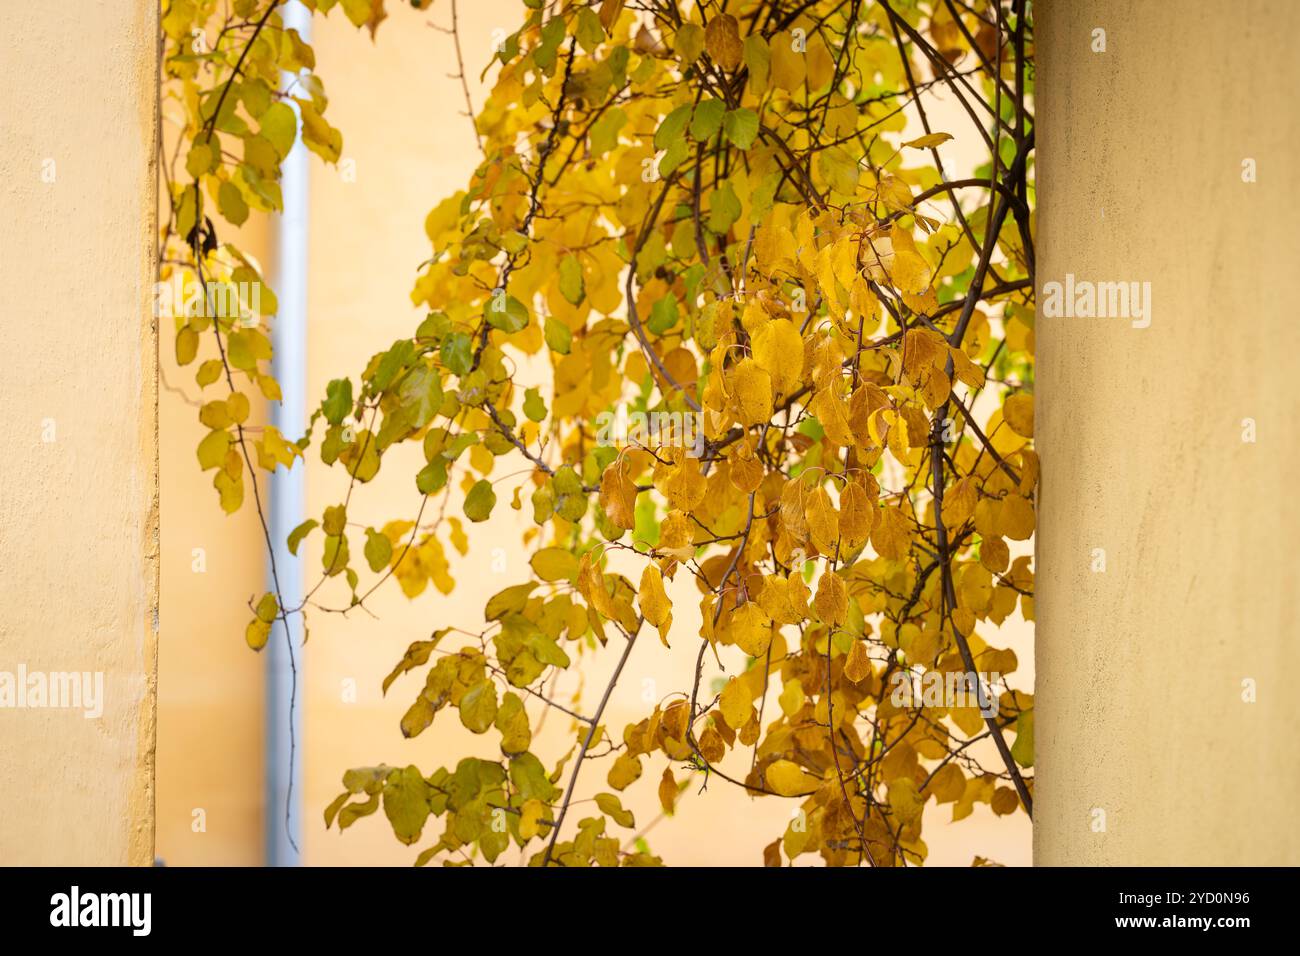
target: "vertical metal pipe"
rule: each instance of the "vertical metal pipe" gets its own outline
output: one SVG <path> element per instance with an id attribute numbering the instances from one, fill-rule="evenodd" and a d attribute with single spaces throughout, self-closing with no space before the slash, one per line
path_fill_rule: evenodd
<path id="1" fill-rule="evenodd" d="M 304 433 L 306 419 L 308 162 L 306 150 L 299 136 L 282 166 L 283 211 L 275 224 L 276 272 L 274 286 L 280 306 L 273 327 L 273 372 L 281 387 L 282 403 L 272 406 L 271 421 L 290 442 Z M 302 749 L 302 659 L 297 656 L 297 694 L 289 651 L 281 634 L 268 644 L 266 685 L 265 862 L 271 866 L 295 866 L 301 863 Z M 303 520 L 305 509 L 305 465 L 299 461 L 289 472 L 279 468 L 269 480 L 270 520 L 275 560 L 285 606 L 296 607 L 302 602 L 304 584 L 301 561 L 289 552 L 285 543 L 289 532 Z M 285 28 L 295 28 L 305 41 L 310 41 L 311 13 L 296 0 L 292 0 L 282 9 Z M 301 648 L 302 616 L 289 617 L 290 636 L 295 649 Z M 284 73 L 281 88 L 287 88 L 296 77 Z"/>

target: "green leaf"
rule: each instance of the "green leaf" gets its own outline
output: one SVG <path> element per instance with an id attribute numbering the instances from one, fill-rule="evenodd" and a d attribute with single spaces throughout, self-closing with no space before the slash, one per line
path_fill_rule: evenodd
<path id="1" fill-rule="evenodd" d="M 717 235 L 725 235 L 740 216 L 742 211 L 741 205 L 730 183 L 725 183 L 722 188 L 714 190 L 710 195 L 710 208 L 707 226 L 709 231 Z"/>
<path id="2" fill-rule="evenodd" d="M 385 679 L 382 684 L 382 691 L 384 695 L 397 677 L 411 670 L 428 662 L 430 656 L 440 640 L 449 632 L 450 628 L 445 628 L 435 631 L 430 640 L 413 642 L 408 648 L 403 657 Z"/>
<path id="3" fill-rule="evenodd" d="M 373 388 L 378 392 L 386 390 L 395 379 L 399 371 L 408 364 L 414 356 L 415 348 L 412 342 L 408 339 L 401 339 L 394 343 L 381 359 L 371 380 Z"/>
<path id="4" fill-rule="evenodd" d="M 296 556 L 301 543 L 310 532 L 317 527 L 319 523 L 314 519 L 308 519 L 296 527 L 289 535 L 287 539 L 287 545 L 290 553 Z"/>
<path id="5" fill-rule="evenodd" d="M 326 387 L 326 398 L 322 403 L 322 412 L 329 423 L 335 425 L 339 425 L 352 409 L 353 402 L 351 382 L 348 378 L 331 380 Z"/>
<path id="6" fill-rule="evenodd" d="M 566 520 L 575 523 L 581 520 L 585 514 L 589 504 L 588 497 L 579 476 L 572 466 L 566 465 L 557 470 L 551 481 L 554 497 L 554 511 Z"/>
<path id="7" fill-rule="evenodd" d="M 673 143 L 681 140 L 691 118 L 692 110 L 691 104 L 684 104 L 671 111 L 662 121 L 654 136 L 654 144 L 657 149 L 668 149 Z"/>
<path id="8" fill-rule="evenodd" d="M 256 608 L 256 615 L 259 620 L 268 624 L 272 623 L 279 614 L 279 605 L 276 596 L 268 591 L 262 596 Z"/>
<path id="9" fill-rule="evenodd" d="M 710 99 L 700 102 L 696 108 L 690 124 L 691 136 L 700 141 L 706 141 L 716 134 L 721 126 L 726 109 L 724 101 L 717 99 Z"/>
<path id="10" fill-rule="evenodd" d="M 578 305 L 584 297 L 584 278 L 581 266 L 576 256 L 566 255 L 560 261 L 558 270 L 559 280 L 559 288 L 565 299 L 574 305 Z"/>
<path id="11" fill-rule="evenodd" d="M 619 797 L 610 793 L 601 793 L 596 795 L 595 800 L 601 812 L 612 819 L 622 827 L 631 828 L 636 826 L 632 812 L 623 808 Z"/>
<path id="12" fill-rule="evenodd" d="M 527 326 L 529 317 L 528 310 L 524 304 L 512 296 L 501 297 L 493 296 L 486 313 L 487 322 L 493 327 L 511 333 L 520 331 Z"/>
<path id="13" fill-rule="evenodd" d="M 416 477 L 417 490 L 422 494 L 427 495 L 434 494 L 446 485 L 447 477 L 447 461 L 441 457 L 436 457 L 422 468 Z"/>
<path id="14" fill-rule="evenodd" d="M 208 144 L 197 144 L 191 148 L 186 160 L 186 170 L 190 176 L 196 179 L 214 168 L 213 160 L 215 153 Z"/>
<path id="15" fill-rule="evenodd" d="M 325 508 L 323 514 L 323 527 L 326 535 L 338 535 L 343 533 L 347 520 L 346 509 L 345 505 L 332 505 Z"/>
<path id="16" fill-rule="evenodd" d="M 442 391 L 437 371 L 419 363 L 404 377 L 398 390 L 403 416 L 412 429 L 418 430 L 428 424 L 437 412 L 442 402 Z"/>
<path id="17" fill-rule="evenodd" d="M 486 620 L 491 621 L 497 620 L 510 613 L 517 613 L 524 608 L 531 593 L 537 586 L 537 582 L 529 582 L 524 584 L 516 585 L 506 588 L 490 598 L 485 607 L 484 614 Z"/>
<path id="18" fill-rule="evenodd" d="M 529 562 L 532 569 L 543 581 L 550 582 L 576 579 L 580 560 L 569 549 L 561 547 L 547 547 L 540 550 L 533 555 Z"/>
<path id="19" fill-rule="evenodd" d="M 466 497 L 464 504 L 464 513 L 471 521 L 478 522 L 486 520 L 490 515 L 497 499 L 491 483 L 484 479 L 480 479 L 471 489 Z"/>
<path id="20" fill-rule="evenodd" d="M 560 354 L 570 354 L 572 339 L 572 332 L 566 324 L 552 317 L 548 316 L 545 320 L 544 329 L 544 339 L 549 349 L 553 352 Z"/>
<path id="21" fill-rule="evenodd" d="M 219 467 L 223 464 L 232 439 L 231 435 L 226 429 L 218 429 L 210 432 L 200 443 L 197 450 L 197 455 L 202 470 Z"/>
<path id="22" fill-rule="evenodd" d="M 760 92 L 766 89 L 770 71 L 771 53 L 767 41 L 759 34 L 751 34 L 744 39 L 742 59 L 750 75 L 750 84 L 753 89 Z"/>
<path id="23" fill-rule="evenodd" d="M 468 729 L 477 734 L 482 734 L 491 727 L 497 713 L 497 698 L 495 685 L 491 679 L 484 679 L 466 690 L 459 700 L 459 711 L 462 724 Z"/>
<path id="24" fill-rule="evenodd" d="M 590 146 L 593 157 L 601 157 L 617 145 L 619 132 L 627 121 L 627 117 L 623 110 L 616 108 L 609 110 L 598 119 L 591 127 L 589 132 Z"/>
<path id="25" fill-rule="evenodd" d="M 325 540 L 324 550 L 322 556 L 322 569 L 331 577 L 340 573 L 348 567 L 350 556 L 347 538 L 341 535 L 328 535 Z"/>
<path id="26" fill-rule="evenodd" d="M 683 69 L 691 66 L 698 58 L 704 47 L 705 38 L 704 29 L 699 25 L 688 21 L 682 23 L 678 28 L 673 39 L 673 50 L 679 56 L 681 65 Z"/>
<path id="27" fill-rule="evenodd" d="M 743 150 L 748 150 L 756 139 L 759 129 L 759 120 L 757 114 L 747 108 L 741 108 L 727 112 L 723 120 L 723 126 L 726 136 L 734 145 Z"/>
<path id="28" fill-rule="evenodd" d="M 658 335 L 665 333 L 677 324 L 679 317 L 676 298 L 671 295 L 665 295 L 653 304 L 649 318 L 645 324 L 648 330 Z"/>
<path id="29" fill-rule="evenodd" d="M 1011 754 L 1017 763 L 1026 768 L 1034 766 L 1034 714 L 1031 710 L 1022 713 L 1017 717 L 1016 728 L 1017 737 L 1015 742 L 1010 749 Z"/>
<path id="30" fill-rule="evenodd" d="M 418 839 L 430 813 L 429 799 L 430 787 L 416 766 L 409 766 L 390 774 L 384 785 L 382 793 L 384 811 L 398 840 L 409 846 Z"/>
<path id="31" fill-rule="evenodd" d="M 390 539 L 385 535 L 372 528 L 366 528 L 367 539 L 364 549 L 364 554 L 372 572 L 377 573 L 387 567 L 391 558 L 393 549 Z"/>
<path id="32" fill-rule="evenodd" d="M 659 163 L 658 170 L 661 176 L 667 176 L 671 173 L 686 160 L 689 154 L 689 140 L 684 136 L 680 136 L 669 144 L 665 153 Z"/>
<path id="33" fill-rule="evenodd" d="M 523 404 L 523 411 L 528 418 L 535 422 L 540 422 L 546 417 L 547 411 L 546 405 L 541 397 L 539 389 L 535 388 L 527 388 L 525 395 L 525 400 Z"/>
<path id="34" fill-rule="evenodd" d="M 468 334 L 461 332 L 452 332 L 442 342 L 440 349 L 440 356 L 443 366 L 458 376 L 467 374 L 471 370 L 473 360 L 471 339 Z"/>
<path id="35" fill-rule="evenodd" d="M 540 663 L 547 664 L 563 668 L 568 667 L 571 662 L 569 657 L 552 638 L 540 632 L 534 632 L 525 641 L 525 646 Z"/>
<path id="36" fill-rule="evenodd" d="M 221 214 L 227 221 L 236 226 L 242 225 L 249 217 L 249 208 L 239 188 L 231 181 L 227 180 L 221 184 L 218 193 L 218 207 Z"/>
<path id="37" fill-rule="evenodd" d="M 540 760 L 529 751 L 511 759 L 509 773 L 511 779 L 523 800 L 536 799 L 548 804 L 558 793 L 558 789 L 550 781 Z"/>
<path id="38" fill-rule="evenodd" d="M 588 54 L 593 54 L 605 39 L 605 32 L 596 13 L 589 7 L 582 7 L 578 13 L 577 22 L 576 38 Z"/>
<path id="39" fill-rule="evenodd" d="M 847 150 L 837 147 L 828 149 L 819 154 L 818 159 L 819 170 L 835 192 L 845 196 L 854 196 L 856 192 L 860 171 L 857 159 Z"/>
<path id="40" fill-rule="evenodd" d="M 294 142 L 297 131 L 297 119 L 292 109 L 285 102 L 277 102 L 267 108 L 260 121 L 260 133 L 272 144 L 281 161 L 287 156 Z"/>

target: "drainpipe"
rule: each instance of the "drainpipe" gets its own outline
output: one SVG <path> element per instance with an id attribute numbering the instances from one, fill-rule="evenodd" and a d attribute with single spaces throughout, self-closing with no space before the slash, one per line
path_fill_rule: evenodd
<path id="1" fill-rule="evenodd" d="M 306 396 L 308 168 L 306 150 L 299 136 L 282 165 L 283 211 L 275 224 L 276 266 L 274 285 L 280 307 L 272 330 L 273 372 L 280 385 L 283 401 L 272 405 L 271 421 L 290 442 L 303 435 L 306 425 Z M 268 644 L 266 686 L 265 861 L 268 866 L 295 866 L 301 864 L 302 754 L 302 722 L 303 662 L 301 656 L 302 617 L 290 616 L 289 629 L 297 663 L 297 695 L 293 694 L 294 676 L 283 632 Z M 305 462 L 299 462 L 287 472 L 278 468 L 269 481 L 271 541 L 284 605 L 295 608 L 302 603 L 304 586 L 301 561 L 287 550 L 286 537 L 305 517 Z M 284 27 L 296 29 L 305 42 L 310 40 L 311 13 L 296 0 L 283 7 Z M 282 78 L 282 88 L 287 88 L 296 78 L 287 72 Z"/>

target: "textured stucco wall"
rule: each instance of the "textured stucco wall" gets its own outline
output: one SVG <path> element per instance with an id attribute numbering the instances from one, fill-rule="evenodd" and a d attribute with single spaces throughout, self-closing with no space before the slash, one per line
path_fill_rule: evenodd
<path id="1" fill-rule="evenodd" d="M 149 864 L 153 851 L 153 761 L 158 541 L 155 336 L 150 307 L 154 256 L 157 8 L 154 0 L 48 1 L 0 4 L 0 223 L 0 404 L 6 416 L 4 451 L 0 456 L 0 586 L 6 601 L 0 620 L 0 676 L 27 671 L 103 673 L 103 715 L 88 720 L 83 710 L 0 707 L 0 864 Z"/>
<path id="2" fill-rule="evenodd" d="M 1297 467 L 1300 420 L 1300 336 L 1291 287 L 1300 253 L 1295 157 L 1300 150 L 1300 65 L 1292 46 L 1300 30 L 1300 3 L 1276 0 L 1221 4 L 1200 0 L 1168 3 L 1052 0 L 1038 5 L 1039 285 L 1037 420 L 1043 475 L 1038 543 L 1037 732 L 1035 859 L 1037 864 L 1300 864 L 1300 829 L 1293 806 L 1300 789 L 1300 700 L 1293 687 L 1300 661 Z M 1043 283 L 1078 278 L 1151 282 L 1152 324 L 1140 330 L 1124 319 L 1051 318 L 1043 314 Z M 1094 29 L 1105 29 L 1106 53 L 1093 52 Z M 1242 181 L 1246 159 L 1255 160 L 1257 182 Z M 1256 441 L 1243 441 L 1244 419 L 1254 419 Z M 1256 702 L 1242 700 L 1246 680 L 1256 682 Z M 1096 549 L 1105 549 L 1105 571 L 1094 570 Z"/>

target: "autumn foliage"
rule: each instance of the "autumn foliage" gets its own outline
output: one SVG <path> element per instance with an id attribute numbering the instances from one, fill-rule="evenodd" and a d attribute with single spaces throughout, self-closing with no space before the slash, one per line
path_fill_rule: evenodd
<path id="1" fill-rule="evenodd" d="M 755 834 L 755 862 L 893 866 L 923 863 L 922 810 L 932 800 L 962 819 L 980 802 L 1002 815 L 1032 808 L 1033 696 L 1013 687 L 1016 655 L 998 647 L 998 626 L 1015 613 L 1033 619 L 1031 552 L 1038 467 L 1033 437 L 1032 29 L 1023 0 L 866 0 L 528 3 L 494 57 L 495 86 L 474 119 L 483 161 L 462 192 L 430 199 L 428 258 L 412 281 L 422 320 L 330 383 L 304 437 L 248 427 L 249 393 L 279 398 L 269 367 L 274 296 L 256 317 L 179 316 L 175 351 L 203 391 L 201 460 L 227 512 L 262 502 L 252 476 L 315 455 L 340 473 L 338 502 L 294 531 L 289 546 L 322 537 L 321 587 L 352 607 L 386 584 L 412 598 L 453 589 L 456 558 L 478 547 L 473 525 L 506 506 L 528 515 L 529 574 L 489 600 L 482 620 L 456 622 L 414 642 L 383 686 L 411 701 L 400 728 L 408 738 L 447 718 L 500 742 L 498 757 L 451 760 L 447 766 L 350 769 L 324 823 L 344 827 L 382 807 L 397 839 L 422 846 L 418 861 L 498 860 L 513 845 L 534 865 L 653 865 L 619 792 L 654 785 L 666 814 L 686 788 L 736 785 L 755 798 L 790 801 L 786 832 Z M 280 205 L 279 168 L 296 136 L 327 163 L 341 156 L 312 52 L 268 0 L 163 0 L 168 104 L 184 135 L 166 170 L 171 207 L 163 265 L 199 287 L 261 275 L 219 231 Z M 615 683 L 630 656 L 662 653 L 659 641 L 698 644 L 696 663 L 639 722 L 618 729 L 602 723 L 609 688 L 595 687 L 570 704 L 553 698 L 554 676 L 609 657 Z M 419 511 L 361 531 L 348 523 L 348 506 L 403 442 L 420 446 Z M 617 410 L 699 423 L 698 446 L 650 429 L 646 442 L 601 441 L 599 422 Z M 306 0 L 306 6 L 375 31 L 385 17 L 384 0 Z M 272 591 L 257 604 L 246 637 L 259 650 L 296 613 Z M 1002 675 L 964 700 L 896 693 L 931 674 L 950 690 L 969 674 Z M 571 746 L 559 754 L 532 750 L 539 713 L 572 722 Z M 985 157 L 969 171 L 947 168 L 953 138 Z M 520 381 L 521 357 L 541 355 L 550 377 Z M 594 802 L 571 805 L 578 781 L 606 780 Z M 423 22 L 391 0 L 385 31 Z M 195 30 L 220 39 L 196 54 Z M 947 129 L 930 116 L 942 99 Z M 441 0 L 420 17 L 450 13 Z M 285 92 L 280 71 L 301 74 Z"/>

